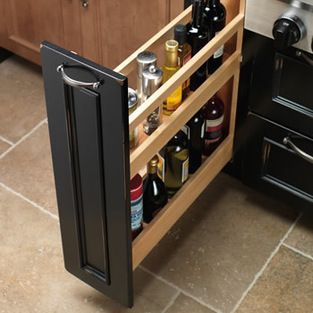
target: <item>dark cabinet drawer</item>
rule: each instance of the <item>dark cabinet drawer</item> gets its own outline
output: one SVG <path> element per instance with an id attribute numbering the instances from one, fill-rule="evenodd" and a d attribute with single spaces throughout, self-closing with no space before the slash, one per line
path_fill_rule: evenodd
<path id="1" fill-rule="evenodd" d="M 245 177 L 247 181 L 264 186 L 269 185 L 274 185 L 281 190 L 285 190 L 297 197 L 302 199 L 309 203 L 313 203 L 313 139 L 264 119 L 254 114 L 249 114 L 249 123 L 252 133 L 248 144 L 246 148 L 246 155 L 250 157 L 245 157 Z"/>

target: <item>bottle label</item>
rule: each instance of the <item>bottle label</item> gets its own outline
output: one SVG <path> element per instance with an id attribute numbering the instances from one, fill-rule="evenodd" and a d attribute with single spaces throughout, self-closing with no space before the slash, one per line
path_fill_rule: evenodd
<path id="1" fill-rule="evenodd" d="M 131 227 L 132 231 L 135 231 L 141 228 L 142 221 L 143 219 L 143 197 L 141 194 L 141 197 L 133 201 L 131 201 Z"/>
<path id="2" fill-rule="evenodd" d="M 189 61 L 190 61 L 192 57 L 191 52 L 189 53 L 184 56 L 182 65 L 184 65 Z"/>
<path id="3" fill-rule="evenodd" d="M 188 125 L 184 125 L 181 130 L 185 133 L 188 139 L 189 141 L 190 139 L 190 127 Z"/>
<path id="4" fill-rule="evenodd" d="M 223 45 L 214 53 L 213 58 L 216 59 L 222 57 L 224 53 L 224 45 Z M 217 35 L 219 32 L 216 33 L 216 34 Z"/>
<path id="5" fill-rule="evenodd" d="M 187 181 L 189 174 L 189 158 L 187 158 L 182 164 L 182 182 L 183 184 L 186 180 Z"/>
<path id="6" fill-rule="evenodd" d="M 222 136 L 223 124 L 224 120 L 224 116 L 223 114 L 220 118 L 213 120 L 206 120 L 205 139 L 207 144 L 208 143 L 212 143 L 216 142 L 220 140 Z"/>
<path id="7" fill-rule="evenodd" d="M 163 182 L 164 182 L 165 178 L 165 159 L 158 153 L 159 162 L 158 165 L 158 175 Z"/>

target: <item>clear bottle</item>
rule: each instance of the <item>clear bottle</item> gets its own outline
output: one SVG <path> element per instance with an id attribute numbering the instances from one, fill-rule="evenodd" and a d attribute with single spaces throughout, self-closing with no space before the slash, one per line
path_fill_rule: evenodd
<path id="1" fill-rule="evenodd" d="M 188 137 L 189 161 L 189 173 L 191 174 L 195 173 L 197 169 L 201 166 L 202 162 L 202 158 L 204 143 L 204 133 L 205 129 L 204 118 L 200 109 L 188 122 L 182 129 Z"/>
<path id="2" fill-rule="evenodd" d="M 203 18 L 204 2 L 201 0 L 194 0 L 192 10 L 192 23 L 188 27 L 188 31 L 187 35 L 188 41 L 192 48 L 192 56 L 196 55 L 210 40 L 209 34 L 203 26 Z M 193 91 L 197 89 L 207 78 L 207 63 L 206 61 L 191 77 L 190 89 Z"/>
<path id="3" fill-rule="evenodd" d="M 163 78 L 163 73 L 156 65 L 152 65 L 143 71 L 142 75 L 143 91 L 143 101 L 145 101 L 161 86 Z M 147 135 L 151 135 L 159 126 L 161 121 L 160 120 L 160 108 L 158 108 L 149 115 L 143 124 L 144 131 Z"/>
<path id="4" fill-rule="evenodd" d="M 145 223 L 149 223 L 162 208 L 166 205 L 168 201 L 168 197 L 165 185 L 164 183 L 158 175 L 158 167 L 159 159 L 157 155 L 150 160 L 147 166 L 147 176 L 146 180 L 144 184 L 143 207 L 143 218 Z"/>
<path id="5" fill-rule="evenodd" d="M 186 25 L 180 24 L 179 24 L 175 26 L 174 31 L 174 39 L 179 43 L 178 50 L 178 66 L 181 67 L 184 65 L 191 59 L 192 55 L 192 50 L 190 45 L 188 44 L 187 39 L 187 29 Z M 190 89 L 190 79 L 189 79 L 184 82 L 184 83 L 182 87 L 182 92 L 183 100 L 186 99 L 189 93 Z"/>
<path id="6" fill-rule="evenodd" d="M 160 152 L 159 155 L 160 162 L 159 163 L 159 175 L 164 182 L 168 192 L 169 197 L 172 197 L 183 185 L 188 178 L 189 174 L 189 160 L 188 139 L 186 135 L 183 131 L 179 131 L 167 144 Z"/>
<path id="7" fill-rule="evenodd" d="M 174 40 L 168 40 L 165 45 L 165 63 L 163 67 L 163 83 L 170 79 L 179 69 L 178 62 L 178 42 Z M 165 101 L 163 105 L 163 113 L 166 115 L 170 115 L 179 107 L 182 102 L 182 86 L 179 86 Z"/>
<path id="8" fill-rule="evenodd" d="M 204 145 L 204 155 L 208 156 L 212 154 L 212 153 L 220 143 L 223 138 L 224 116 L 224 103 L 220 98 L 215 95 L 215 96 L 210 99 L 203 108 L 202 112 L 205 122 Z"/>
<path id="9" fill-rule="evenodd" d="M 226 16 L 227 14 L 225 6 L 219 1 L 221 0 L 208 0 L 207 6 L 206 6 L 205 10 L 205 14 L 207 19 L 212 21 L 213 29 L 214 34 L 216 35 L 221 31 L 222 31 L 226 24 Z M 224 49 L 224 45 L 222 45 L 214 54 L 210 59 L 208 62 L 208 73 L 211 74 L 213 73 L 222 65 L 223 61 Z"/>

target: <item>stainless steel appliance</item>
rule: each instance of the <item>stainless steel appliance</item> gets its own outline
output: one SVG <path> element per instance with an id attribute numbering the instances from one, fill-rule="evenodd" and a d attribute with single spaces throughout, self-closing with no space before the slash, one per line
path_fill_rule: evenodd
<path id="1" fill-rule="evenodd" d="M 289 202 L 293 201 L 297 204 L 312 206 L 313 200 L 313 53 L 313 1 L 263 0 L 247 0 L 244 47 L 240 87 L 236 152 L 234 159 L 234 167 L 239 175 L 246 183 L 276 195 L 280 195 Z"/>

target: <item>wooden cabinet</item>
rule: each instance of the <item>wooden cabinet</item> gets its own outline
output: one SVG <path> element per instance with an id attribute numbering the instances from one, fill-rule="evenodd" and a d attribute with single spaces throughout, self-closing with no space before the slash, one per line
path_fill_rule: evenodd
<path id="1" fill-rule="evenodd" d="M 45 1 L 39 1 L 27 0 L 23 1 L 15 0 L 10 0 L 1 2 L 2 10 L 4 10 L 2 17 L 5 31 L 1 31 L 0 46 L 1 46 L 25 57 L 32 61 L 38 61 L 39 42 L 44 38 L 60 45 L 64 45 L 64 27 L 62 17 L 62 1 L 57 0 Z"/>
<path id="2" fill-rule="evenodd" d="M 110 67 L 114 67 L 165 25 L 173 17 L 183 10 L 183 0 L 159 0 L 153 1 L 139 0 L 129 1 L 125 0 L 117 1 L 88 0 L 53 0 L 49 1 L 31 0 L 8 0 L 1 3 L 4 18 L 0 33 L 0 47 L 5 48 L 34 62 L 40 63 L 39 52 L 40 43 L 45 40 L 75 52 L 87 58 Z"/>
<path id="3" fill-rule="evenodd" d="M 42 48 L 42 55 L 49 126 L 59 210 L 63 249 L 66 268 L 77 277 L 102 292 L 127 306 L 133 306 L 133 272 L 206 187 L 231 159 L 233 148 L 244 17 L 244 0 L 224 0 L 228 12 L 228 22 L 224 30 L 215 37 L 197 54 L 165 83 L 128 118 L 127 86 L 134 87 L 127 78 L 136 73 L 136 55 L 145 50 L 152 50 L 160 56 L 159 48 L 164 46 L 165 40 L 173 37 L 173 29 L 176 24 L 189 22 L 191 18 L 191 8 L 187 9 L 155 35 L 123 62 L 113 70 L 98 65 L 68 51 L 46 42 Z M 225 105 L 225 138 L 214 152 L 188 180 L 169 202 L 143 230 L 136 239 L 132 242 L 130 219 L 130 179 L 145 168 L 147 163 L 199 110 L 216 92 L 223 98 Z M 142 124 L 149 114 L 162 105 L 164 99 L 206 62 L 221 45 L 225 45 L 225 57 L 222 66 L 208 78 L 197 90 L 193 92 L 171 116 L 164 116 L 161 126 L 149 137 L 142 132 Z M 139 144 L 135 149 L 129 150 L 129 132 L 138 127 L 141 130 Z"/>

